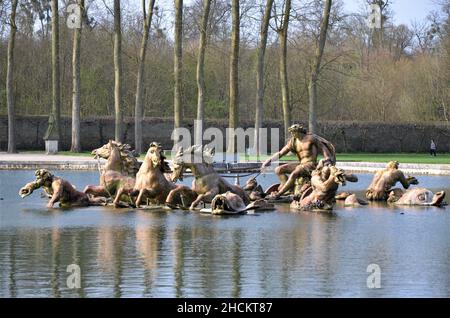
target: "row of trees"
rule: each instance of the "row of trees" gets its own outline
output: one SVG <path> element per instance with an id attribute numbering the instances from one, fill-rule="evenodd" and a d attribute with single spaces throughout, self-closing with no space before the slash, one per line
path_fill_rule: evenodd
<path id="1" fill-rule="evenodd" d="M 113 0 L 109 1 L 78 0 L 80 27 L 67 28 L 67 20 L 76 25 L 72 2 L 52 0 L 0 0 L 0 58 L 8 67 L 0 69 L 0 102 L 0 110 L 9 114 L 9 152 L 15 152 L 14 119 L 15 114 L 49 114 L 49 104 L 58 136 L 60 115 L 72 116 L 72 151 L 80 151 L 80 118 L 84 116 L 116 116 L 115 138 L 122 141 L 124 116 L 135 116 L 135 148 L 142 152 L 142 119 L 147 116 L 174 117 L 174 127 L 180 127 L 185 119 L 228 119 L 229 127 L 238 127 L 241 118 L 254 121 L 255 128 L 262 127 L 263 119 L 282 119 L 286 130 L 292 119 L 308 122 L 310 131 L 315 131 L 317 119 L 388 121 L 449 120 L 449 41 L 448 37 L 450 4 L 448 0 L 441 0 L 440 11 L 432 12 L 426 20 L 413 22 L 410 26 L 394 24 L 389 0 L 361 0 L 362 4 L 377 3 L 382 10 L 381 28 L 370 28 L 367 23 L 368 11 L 351 14 L 344 13 L 340 0 L 196 0 L 184 5 L 182 0 L 174 0 L 173 5 L 164 6 L 156 0 L 128 1 Z"/>

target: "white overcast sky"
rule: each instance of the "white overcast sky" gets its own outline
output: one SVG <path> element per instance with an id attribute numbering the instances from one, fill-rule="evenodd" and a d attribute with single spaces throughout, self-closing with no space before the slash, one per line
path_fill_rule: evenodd
<path id="1" fill-rule="evenodd" d="M 405 24 L 410 25 L 413 20 L 424 20 L 431 11 L 440 9 L 439 5 L 436 4 L 436 0 L 390 0 L 391 4 L 391 9 L 394 14 L 394 24 Z M 343 0 L 345 10 L 348 13 L 359 13 L 366 10 L 362 10 L 366 4 L 366 0 Z M 156 4 L 169 10 L 173 10 L 173 6 L 174 0 L 157 0 Z M 141 1 L 135 0 L 131 0 L 137 2 L 131 4 L 140 8 Z M 185 5 L 191 4 L 193 0 L 184 0 Z M 258 0 L 262 3 L 266 0 Z"/>
<path id="2" fill-rule="evenodd" d="M 438 10 L 439 6 L 434 3 L 434 0 L 391 0 L 392 4 L 392 9 L 394 12 L 394 16 L 396 24 L 409 24 L 413 20 L 421 20 L 425 19 L 428 14 L 433 10 Z M 345 8 L 349 13 L 354 12 L 360 11 L 361 5 L 366 2 L 363 0 L 343 0 Z M 162 0 L 158 1 L 161 3 L 172 5 L 173 0 Z M 187 4 L 193 1 L 191 0 L 185 0 L 184 2 Z"/>
<path id="3" fill-rule="evenodd" d="M 392 4 L 391 8 L 394 13 L 394 18 L 395 24 L 410 24 L 411 21 L 416 20 L 421 20 L 425 19 L 430 12 L 434 10 L 439 10 L 439 6 L 435 2 L 434 0 L 391 0 Z M 356 12 L 360 10 L 363 1 L 359 0 L 343 0 L 345 8 L 347 12 Z"/>

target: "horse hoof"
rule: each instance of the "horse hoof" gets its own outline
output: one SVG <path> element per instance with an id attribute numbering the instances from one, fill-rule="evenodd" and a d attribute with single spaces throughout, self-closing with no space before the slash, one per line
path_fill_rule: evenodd
<path id="1" fill-rule="evenodd" d="M 165 205 L 170 208 L 173 209 L 177 209 L 177 206 L 171 203 L 166 202 Z"/>

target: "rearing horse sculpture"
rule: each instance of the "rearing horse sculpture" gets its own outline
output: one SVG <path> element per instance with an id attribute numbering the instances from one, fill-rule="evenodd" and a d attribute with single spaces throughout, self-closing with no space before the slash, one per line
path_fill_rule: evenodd
<path id="1" fill-rule="evenodd" d="M 83 192 L 94 196 L 114 197 L 119 188 L 133 188 L 135 179 L 134 178 L 138 170 L 140 165 L 135 156 L 131 153 L 129 145 L 110 140 L 108 143 L 101 147 L 92 151 L 92 153 L 97 158 L 102 158 L 108 160 L 100 175 L 100 186 L 87 185 Z"/>
<path id="2" fill-rule="evenodd" d="M 217 194 L 222 194 L 229 191 L 241 197 L 246 205 L 250 204 L 250 199 L 247 193 L 241 188 L 228 182 L 215 171 L 212 164 L 213 162 L 213 149 L 204 149 L 202 152 L 202 147 L 193 145 L 184 151 L 180 149 L 173 160 L 173 168 L 172 181 L 182 180 L 184 171 L 188 168 L 190 169 L 195 178 L 193 181 L 192 188 L 198 195 L 197 199 L 192 203 L 190 208 L 194 209 L 201 201 L 210 203 Z M 178 191 L 175 188 L 169 195 L 168 199 Z"/>
<path id="3" fill-rule="evenodd" d="M 136 205 L 138 208 L 144 198 L 148 199 L 151 203 L 161 204 L 166 203 L 170 206 L 183 205 L 190 205 L 197 196 L 196 193 L 189 188 L 183 185 L 177 185 L 173 182 L 168 180 L 164 174 L 168 166 L 162 153 L 162 148 L 160 144 L 155 142 L 152 142 L 146 154 L 144 161 L 137 174 L 133 194 L 138 193 L 138 196 L 136 200 Z M 180 196 L 174 194 L 168 198 L 169 194 L 172 190 L 176 190 L 176 194 L 179 194 Z M 118 196 L 122 193 L 118 192 Z"/>

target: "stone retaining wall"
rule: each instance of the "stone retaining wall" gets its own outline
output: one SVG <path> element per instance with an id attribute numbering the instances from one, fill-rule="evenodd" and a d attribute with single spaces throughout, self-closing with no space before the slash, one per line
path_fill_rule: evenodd
<path id="1" fill-rule="evenodd" d="M 373 152 L 378 153 L 401 152 L 427 152 L 431 137 L 437 142 L 439 152 L 450 152 L 450 124 L 443 123 L 429 124 L 407 124 L 363 122 L 339 122 L 327 121 L 319 123 L 319 134 L 329 140 L 335 145 L 338 152 Z M 44 150 L 44 145 L 43 137 L 46 131 L 48 116 L 27 116 L 17 118 L 17 141 L 19 150 Z M 81 124 L 81 142 L 83 150 L 90 150 L 98 147 L 114 137 L 114 123 L 113 118 L 84 118 Z M 170 138 L 174 121 L 166 118 L 150 118 L 143 121 L 143 136 L 145 144 L 155 141 L 160 141 L 165 149 L 169 149 L 173 146 Z M 62 119 L 61 132 L 62 130 L 60 150 L 70 150 L 71 134 L 71 119 L 66 117 Z M 7 149 L 7 116 L 0 116 L 0 151 Z M 134 132 L 134 123 L 132 119 L 127 119 L 124 129 L 126 143 L 133 144 Z M 281 145 L 284 138 L 283 134 L 282 123 L 278 121 L 268 121 L 264 123 L 264 127 L 270 127 L 279 128 Z M 227 121 L 206 121 L 204 128 L 216 127 L 224 131 Z M 246 129 L 253 126 L 253 121 L 241 121 L 241 128 Z M 193 131 L 193 120 L 185 121 L 185 127 Z"/>

